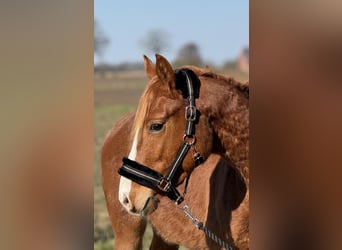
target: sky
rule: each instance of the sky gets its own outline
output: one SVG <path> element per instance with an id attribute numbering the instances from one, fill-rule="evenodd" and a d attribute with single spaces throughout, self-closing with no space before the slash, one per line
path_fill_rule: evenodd
<path id="1" fill-rule="evenodd" d="M 142 43 L 148 31 L 157 29 L 162 30 L 168 33 L 170 47 L 161 54 L 171 61 L 175 59 L 180 48 L 191 41 L 198 45 L 201 56 L 207 62 L 219 65 L 227 61 L 236 59 L 243 47 L 249 46 L 249 0 L 216 0 L 212 1 L 196 0 L 174 1 L 148 0 L 94 0 L 94 17 L 98 24 L 109 39 L 110 43 L 101 59 L 95 56 L 94 63 L 103 62 L 115 64 L 126 62 L 142 62 L 142 55 L 145 54 L 155 61 L 154 55 L 143 46 Z"/>

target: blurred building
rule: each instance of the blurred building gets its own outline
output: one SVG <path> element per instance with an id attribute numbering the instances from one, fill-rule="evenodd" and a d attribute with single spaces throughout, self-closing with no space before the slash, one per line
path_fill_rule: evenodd
<path id="1" fill-rule="evenodd" d="M 242 71 L 245 72 L 249 72 L 249 48 L 247 47 L 243 49 L 242 50 L 237 60 L 237 68 Z"/>

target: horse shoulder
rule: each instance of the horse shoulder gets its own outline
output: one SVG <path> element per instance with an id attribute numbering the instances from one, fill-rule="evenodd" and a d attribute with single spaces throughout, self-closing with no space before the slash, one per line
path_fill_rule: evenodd
<path id="1" fill-rule="evenodd" d="M 122 153 L 122 156 L 126 154 L 128 154 L 124 151 L 128 151 L 129 141 L 127 138 L 131 130 L 132 125 L 134 117 L 134 113 L 130 113 L 118 121 L 110 130 L 105 137 L 101 153 L 102 163 L 104 163 L 104 161 L 109 160 L 113 157 L 114 154 L 117 155 Z"/>

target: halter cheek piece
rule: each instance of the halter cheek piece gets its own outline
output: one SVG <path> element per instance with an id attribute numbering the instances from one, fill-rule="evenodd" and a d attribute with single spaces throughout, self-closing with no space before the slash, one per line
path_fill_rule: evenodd
<path id="1" fill-rule="evenodd" d="M 143 186 L 165 193 L 172 200 L 179 204 L 184 200 L 183 196 L 177 191 L 175 184 L 174 176 L 178 169 L 181 165 L 190 148 L 192 148 L 194 152 L 193 159 L 196 167 L 202 163 L 203 163 L 203 158 L 195 149 L 196 138 L 195 133 L 195 126 L 198 119 L 195 99 L 199 97 L 200 81 L 193 71 L 185 69 L 175 71 L 176 81 L 176 88 L 181 90 L 183 96 L 187 101 L 187 105 L 185 109 L 185 116 L 186 122 L 185 127 L 185 131 L 182 144 L 179 148 L 175 158 L 171 164 L 165 176 L 158 172 L 150 168 L 140 164 L 127 158 L 123 158 L 123 165 L 119 168 L 118 173 L 123 176 Z M 186 85 L 183 84 L 185 80 Z"/>

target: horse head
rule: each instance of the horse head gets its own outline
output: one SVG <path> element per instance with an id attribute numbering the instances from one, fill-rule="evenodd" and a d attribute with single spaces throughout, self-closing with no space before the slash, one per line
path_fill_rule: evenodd
<path id="1" fill-rule="evenodd" d="M 184 179 L 190 175 L 195 166 L 193 154 L 199 152 L 205 160 L 212 151 L 213 137 L 213 133 L 212 129 L 209 125 L 208 117 L 204 114 L 197 110 L 196 113 L 196 119 L 194 122 L 195 134 L 190 136 L 184 134 L 186 121 L 185 112 L 188 105 L 188 101 L 184 96 L 184 89 L 186 89 L 186 82 L 179 78 L 168 61 L 160 55 L 156 55 L 156 65 L 144 55 L 145 70 L 149 81 L 141 97 L 136 113 L 132 131 L 131 130 L 132 143 L 128 158 L 150 168 L 163 175 L 167 173 L 171 163 L 175 158 L 180 146 L 185 142 L 191 145 L 190 151 L 185 156 L 175 174 L 175 185 L 180 184 Z M 133 214 L 148 214 L 152 212 L 156 209 L 158 201 L 155 197 L 157 191 L 138 184 L 126 178 L 121 176 L 120 180 L 119 195 L 119 199 L 124 208 L 129 212 Z"/>

